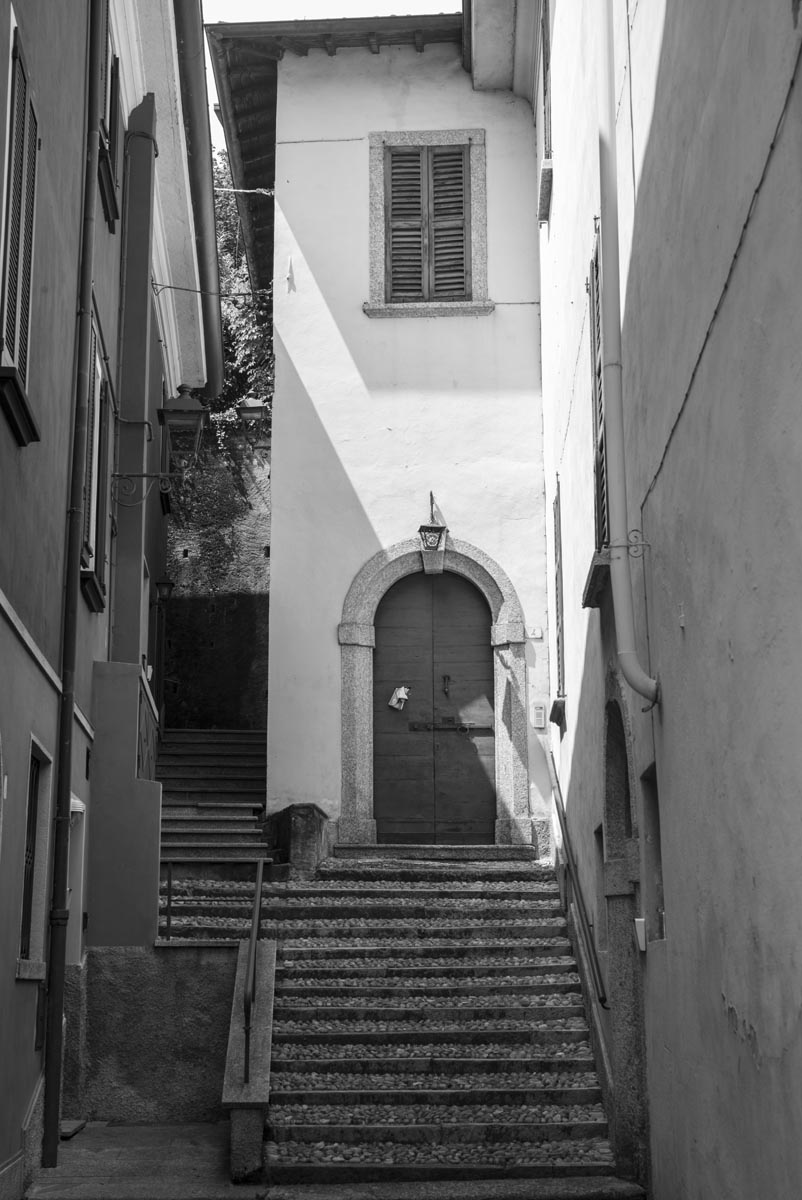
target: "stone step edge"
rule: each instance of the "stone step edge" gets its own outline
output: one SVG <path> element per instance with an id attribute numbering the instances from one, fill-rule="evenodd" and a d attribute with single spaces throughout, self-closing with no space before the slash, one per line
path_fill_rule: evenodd
<path id="1" fill-rule="evenodd" d="M 454 1044 L 469 1044 L 483 1040 L 504 1044 L 510 1042 L 520 1046 L 543 1044 L 553 1041 L 568 1043 L 587 1040 L 589 1035 L 587 1026 L 568 1030 L 556 1028 L 534 1029 L 524 1026 L 512 1029 L 497 1029 L 469 1030 L 435 1026 L 401 1030 L 369 1030 L 340 1029 L 323 1031 L 293 1030 L 281 1029 L 276 1022 L 273 1033 L 273 1044 L 274 1052 L 280 1043 L 290 1044 L 321 1045 L 342 1042 L 354 1044 L 390 1044 L 414 1042 L 417 1037 L 428 1042 L 433 1038 Z"/>
<path id="2" fill-rule="evenodd" d="M 392 1071 L 399 1062 L 426 1062 L 434 1074 L 447 1073 L 455 1064 L 459 1069 L 453 1073 L 475 1074 L 501 1072 L 515 1065 L 532 1072 L 561 1071 L 565 1072 L 595 1070 L 594 1059 L 591 1052 L 585 1055 L 563 1056 L 534 1055 L 528 1058 L 514 1058 L 495 1056 L 478 1058 L 447 1056 L 406 1054 L 398 1059 L 391 1056 L 381 1057 L 334 1057 L 305 1059 L 292 1057 L 281 1058 L 280 1047 L 275 1047 L 271 1061 L 271 1078 L 286 1072 L 303 1073 L 307 1070 L 323 1075 L 330 1070 L 335 1073 L 370 1074 L 381 1070 Z M 400 1077 L 407 1074 L 420 1079 L 430 1072 L 409 1070 L 399 1073 Z M 363 1073 L 358 1069 L 364 1066 Z"/>
<path id="3" fill-rule="evenodd" d="M 454 1006 L 438 1006 L 428 1009 L 424 1006 L 412 1010 L 401 1004 L 397 1005 L 373 1006 L 296 1006 L 280 1003 L 277 997 L 274 1006 L 274 1020 L 312 1021 L 321 1020 L 352 1020 L 361 1014 L 374 1020 L 393 1020 L 405 1013 L 409 1014 L 410 1024 L 420 1015 L 451 1019 L 488 1020 L 499 1019 L 512 1020 L 519 1019 L 522 1025 L 527 1018 L 544 1019 L 550 1017 L 557 1019 L 577 1018 L 585 1015 L 583 1003 L 568 1005 L 522 1005 Z"/>
<path id="4" fill-rule="evenodd" d="M 286 998 L 344 996 L 375 998 L 398 996 L 406 999 L 424 997 L 488 995 L 498 992 L 514 992 L 521 989 L 521 985 L 511 980 L 507 982 L 493 982 L 492 978 L 484 982 L 442 984 L 427 986 L 421 983 L 411 983 L 407 986 L 400 986 L 349 984 L 342 980 L 339 986 L 322 984 L 300 986 L 275 980 L 275 997 Z M 575 992 L 579 993 L 580 983 L 576 982 L 546 983 L 533 982 L 526 985 L 526 992 L 535 995 L 567 995 Z"/>

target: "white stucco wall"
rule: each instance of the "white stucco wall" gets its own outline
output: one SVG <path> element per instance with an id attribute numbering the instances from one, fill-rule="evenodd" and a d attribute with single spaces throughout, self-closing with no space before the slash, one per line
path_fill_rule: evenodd
<path id="1" fill-rule="evenodd" d="M 799 703 L 802 650 L 795 613 L 802 580 L 799 393 L 802 380 L 800 179 L 802 102 L 796 88 L 775 141 L 802 39 L 796 4 L 631 4 L 628 39 L 625 6 L 616 4 L 616 73 L 623 351 L 630 528 L 642 525 L 650 548 L 634 569 L 638 645 L 644 662 L 661 676 L 662 707 L 645 717 L 640 698 L 625 690 L 632 731 L 637 824 L 641 820 L 638 774 L 655 759 L 659 792 L 667 936 L 643 956 L 654 1199 L 796 1195 L 802 1175 L 802 1021 L 802 920 Z M 593 896 L 594 830 L 602 820 L 605 687 L 615 645 L 598 612 L 580 608 L 593 538 L 590 379 L 585 281 L 598 205 L 595 71 L 599 35 L 591 5 L 556 6 L 552 68 L 555 175 L 551 222 L 541 236 L 546 480 L 549 504 L 558 470 L 562 487 L 568 730 L 557 751 L 582 868 Z"/>
<path id="2" fill-rule="evenodd" d="M 305 59 L 286 55 L 279 68 L 276 186 L 275 333 L 277 384 L 274 419 L 268 804 L 273 811 L 293 802 L 314 801 L 337 816 L 340 793 L 340 649 L 336 637 L 344 597 L 356 573 L 375 552 L 414 535 L 427 516 L 430 489 L 453 535 L 489 553 L 511 577 L 531 627 L 547 628 L 539 383 L 539 323 L 534 141 L 531 108 L 508 93 L 474 93 L 455 46 L 428 46 L 422 55 L 409 48 L 339 51 L 334 58 L 313 50 Z M 487 134 L 488 291 L 496 309 L 488 316 L 370 319 L 361 310 L 369 295 L 368 133 L 383 130 L 444 130 L 481 127 Z M 545 643 L 530 643 L 531 696 L 547 697 L 547 669 Z"/>

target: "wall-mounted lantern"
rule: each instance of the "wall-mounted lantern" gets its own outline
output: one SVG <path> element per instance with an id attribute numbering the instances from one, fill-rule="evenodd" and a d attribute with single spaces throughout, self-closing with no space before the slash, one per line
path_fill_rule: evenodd
<path id="1" fill-rule="evenodd" d="M 161 471 L 140 473 L 115 472 L 112 477 L 116 498 L 129 507 L 143 503 L 149 495 L 151 486 L 146 481 L 157 481 L 164 513 L 170 513 L 170 492 L 174 479 L 184 480 L 187 471 L 197 464 L 203 430 L 208 416 L 208 410 L 188 385 L 179 385 L 177 397 L 165 399 L 163 407 L 157 411 L 158 421 L 165 431 L 162 447 Z M 153 440 L 150 422 L 144 421 L 148 434 L 148 441 Z M 143 481 L 141 495 L 135 499 L 138 481 Z"/>
<path id="2" fill-rule="evenodd" d="M 444 572 L 444 559 L 447 537 L 447 529 L 446 525 L 435 520 L 435 509 L 433 493 L 430 492 L 430 522 L 419 527 L 419 533 L 422 545 L 421 550 L 423 566 L 425 574 L 439 574 Z"/>

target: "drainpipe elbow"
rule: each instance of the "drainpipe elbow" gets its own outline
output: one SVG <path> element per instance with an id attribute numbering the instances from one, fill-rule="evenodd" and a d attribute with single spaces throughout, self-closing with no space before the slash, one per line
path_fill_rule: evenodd
<path id="1" fill-rule="evenodd" d="M 636 650 L 627 650 L 619 649 L 618 656 L 622 672 L 628 684 L 639 694 L 650 702 L 644 712 L 648 711 L 661 702 L 661 689 L 659 679 L 650 677 L 642 668 Z"/>

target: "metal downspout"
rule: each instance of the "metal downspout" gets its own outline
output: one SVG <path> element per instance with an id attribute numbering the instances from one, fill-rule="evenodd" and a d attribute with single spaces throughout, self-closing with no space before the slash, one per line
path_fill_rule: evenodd
<path id="1" fill-rule="evenodd" d="M 59 1136 L 68 901 L 69 836 L 78 612 L 80 589 L 80 560 L 83 520 L 85 463 L 86 459 L 92 312 L 92 293 L 99 148 L 100 81 L 104 11 L 103 0 L 90 0 L 86 146 L 78 315 L 78 342 L 75 381 L 75 400 L 62 625 L 62 691 L 59 718 L 59 741 L 56 792 L 52 894 L 51 898 L 45 1057 L 45 1085 L 42 1166 L 57 1166 Z"/>
<path id="2" fill-rule="evenodd" d="M 188 157 L 188 165 L 201 293 L 207 378 L 203 394 L 208 400 L 217 397 L 223 389 L 222 325 L 214 200 L 212 159 L 205 71 L 203 26 L 200 0 L 173 0 L 183 116 Z"/>
<path id="3" fill-rule="evenodd" d="M 601 305 L 608 497 L 610 528 L 610 566 L 618 657 L 623 675 L 631 687 L 654 705 L 660 701 L 660 681 L 649 676 L 640 663 L 636 647 L 629 552 L 623 402 L 615 109 L 614 70 L 613 0 L 602 0 L 602 31 L 599 73 L 599 140 L 601 236 L 600 247 L 602 280 Z"/>

